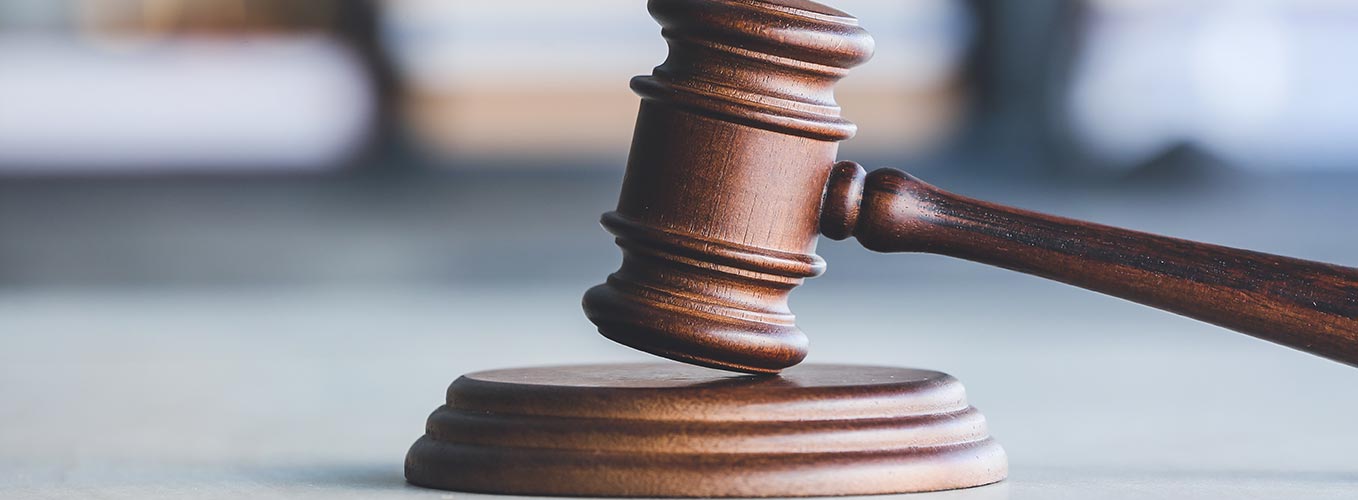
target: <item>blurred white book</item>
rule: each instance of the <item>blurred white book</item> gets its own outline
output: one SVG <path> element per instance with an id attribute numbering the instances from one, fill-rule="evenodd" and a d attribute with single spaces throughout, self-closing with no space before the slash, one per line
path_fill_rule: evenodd
<path id="1" fill-rule="evenodd" d="M 339 31 L 351 2 L 304 0 L 243 1 L 229 0 L 0 0 L 0 163 L 0 173 L 57 174 L 300 172 L 332 169 L 341 165 L 368 141 L 377 113 L 377 98 L 369 68 Z"/>
<path id="2" fill-rule="evenodd" d="M 156 42 L 156 46 L 118 51 L 47 38 L 0 38 L 0 100 L 0 170 L 13 173 L 49 174 L 53 173 L 305 171 L 329 169 L 342 162 L 367 137 L 374 112 L 374 96 L 360 63 L 344 48 L 316 37 L 274 37 L 249 40 L 189 39 Z"/>

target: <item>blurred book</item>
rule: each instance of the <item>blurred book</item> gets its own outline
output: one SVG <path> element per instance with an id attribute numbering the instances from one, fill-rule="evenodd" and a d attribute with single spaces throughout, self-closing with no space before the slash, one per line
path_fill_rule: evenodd
<path id="1" fill-rule="evenodd" d="M 0 97 L 0 172 L 31 174 L 103 174 L 165 172 L 316 171 L 337 168 L 362 147 L 372 131 L 377 104 L 370 68 L 339 29 L 349 2 L 305 0 L 0 0 Z"/>
<path id="2" fill-rule="evenodd" d="M 385 0 L 385 40 L 406 79 L 404 111 L 420 144 L 436 156 L 474 161 L 453 162 L 461 165 L 515 158 L 537 166 L 565 156 L 600 161 L 597 167 L 619 168 L 627 150 L 639 100 L 628 88 L 629 79 L 663 62 L 667 50 L 659 28 L 646 12 L 645 2 L 634 0 L 458 0 Z M 834 5 L 857 16 L 878 42 L 876 59 L 851 73 L 836 91 L 846 117 L 860 125 L 859 136 L 844 146 L 864 156 L 925 150 L 940 143 L 952 132 L 962 114 L 961 70 L 970 39 L 970 19 L 962 3 L 943 0 L 886 1 L 842 0 Z"/>

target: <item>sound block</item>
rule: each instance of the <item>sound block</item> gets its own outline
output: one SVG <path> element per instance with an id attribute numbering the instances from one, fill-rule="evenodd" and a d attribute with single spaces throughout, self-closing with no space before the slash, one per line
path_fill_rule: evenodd
<path id="1" fill-rule="evenodd" d="M 951 376 L 934 371 L 872 366 L 800 365 L 777 375 L 743 375 L 672 363 L 658 364 L 611 364 L 493 370 L 463 375 L 448 388 L 447 402 L 429 417 L 425 435 L 413 445 L 406 460 L 406 480 L 419 486 L 468 492 L 537 495 L 654 497 L 731 497 L 820 496 L 916 492 L 970 487 L 1001 481 L 1007 474 L 1006 454 L 988 434 L 984 417 L 967 403 L 962 385 Z"/>

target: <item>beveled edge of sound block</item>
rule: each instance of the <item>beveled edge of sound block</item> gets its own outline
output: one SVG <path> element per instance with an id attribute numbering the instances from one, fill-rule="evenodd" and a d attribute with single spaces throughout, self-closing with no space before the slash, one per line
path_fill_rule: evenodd
<path id="1" fill-rule="evenodd" d="M 933 371 L 886 367 L 812 364 L 795 367 L 778 376 L 740 375 L 673 363 L 648 363 L 543 367 L 483 371 L 462 376 L 448 388 L 447 403 L 430 415 L 425 434 L 412 447 L 406 459 L 406 478 L 413 485 L 460 491 L 503 494 L 616 497 L 766 497 L 829 496 L 918 492 L 973 487 L 1000 481 L 1007 476 L 1007 459 L 1001 447 L 989 436 L 984 417 L 967 403 L 962 385 L 949 375 Z"/>

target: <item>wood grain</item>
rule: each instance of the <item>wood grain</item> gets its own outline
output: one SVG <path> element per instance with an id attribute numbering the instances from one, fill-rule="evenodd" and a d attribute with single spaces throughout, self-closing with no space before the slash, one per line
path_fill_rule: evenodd
<path id="1" fill-rule="evenodd" d="M 624 252 L 620 269 L 584 296 L 584 312 L 606 337 L 638 349 L 685 362 L 740 371 L 771 373 L 802 361 L 808 344 L 787 305 L 788 293 L 806 278 L 823 273 L 825 263 L 814 254 L 823 186 L 836 157 L 838 141 L 852 136 L 856 127 L 841 117 L 833 96 L 834 83 L 871 55 L 873 41 L 851 16 L 813 2 L 748 0 L 652 0 L 648 5 L 670 47 L 669 58 L 650 75 L 634 78 L 632 88 L 643 97 L 617 211 L 604 215 L 603 222 Z"/>
<path id="2" fill-rule="evenodd" d="M 1351 365 L 1358 365 L 1358 269 L 1178 239 L 1063 218 L 998 205 L 948 193 L 896 169 L 880 169 L 869 174 L 851 161 L 837 165 L 828 186 L 822 226 L 826 235 L 839 240 L 853 235 L 868 249 L 885 252 L 924 252 L 951 256 L 1040 276 L 1180 314 Z"/>
<path id="3" fill-rule="evenodd" d="M 430 416 L 426 434 L 410 449 L 405 473 L 412 484 L 461 491 L 514 494 L 590 496 L 721 497 L 812 496 L 915 492 L 974 486 L 1002 480 L 1008 470 L 1004 452 L 988 434 L 984 417 L 967 403 L 964 389 L 954 378 L 938 372 L 899 368 L 833 365 L 802 365 L 777 376 L 745 376 L 670 363 L 572 366 L 498 370 L 464 375 L 448 389 L 447 403 Z"/>

